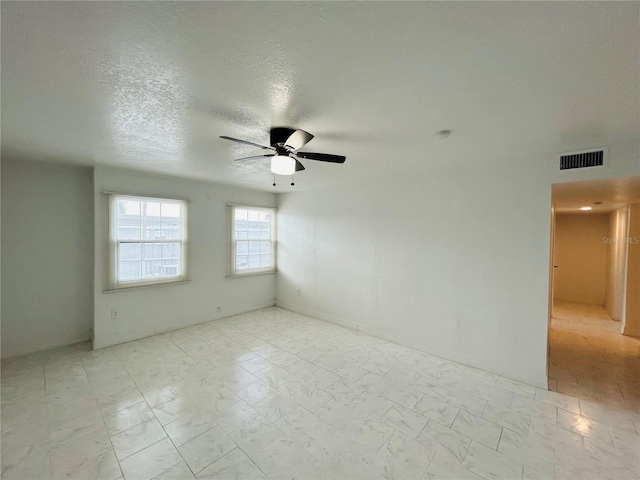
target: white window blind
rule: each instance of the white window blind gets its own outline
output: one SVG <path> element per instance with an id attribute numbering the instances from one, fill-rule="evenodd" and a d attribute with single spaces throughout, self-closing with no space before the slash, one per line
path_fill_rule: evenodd
<path id="1" fill-rule="evenodd" d="M 113 194 L 110 197 L 110 247 L 111 253 L 110 288 L 120 288 L 133 286 L 182 281 L 186 279 L 186 265 L 187 213 L 186 202 L 182 200 L 129 196 Z"/>

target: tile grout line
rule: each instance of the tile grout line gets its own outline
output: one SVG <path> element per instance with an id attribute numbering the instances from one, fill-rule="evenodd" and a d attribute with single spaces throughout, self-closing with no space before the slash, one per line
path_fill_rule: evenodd
<path id="1" fill-rule="evenodd" d="M 180 457 L 187 467 L 191 470 L 189 466 L 184 459 L 182 455 L 169 436 L 166 431 L 164 427 L 158 418 L 153 408 L 149 404 L 143 392 L 140 388 L 135 380 L 132 376 L 128 368 L 122 362 L 118 356 L 118 359 L 129 376 L 138 389 L 138 390 L 142 396 L 143 401 L 138 403 L 144 403 L 149 409 L 153 415 L 154 420 L 155 419 L 162 429 L 164 434 L 165 434 L 165 438 L 161 439 L 126 457 L 121 460 L 123 460 L 143 451 L 152 446 L 162 441 L 166 438 L 170 440 L 176 451 Z M 168 339 L 171 342 L 177 347 L 180 348 L 172 340 L 167 338 L 163 333 L 161 336 Z M 143 422 L 135 426 L 131 427 L 125 431 L 127 431 L 140 425 L 147 422 Z M 165 470 L 166 471 L 172 468 L 176 466 L 179 462 Z M 120 468 L 122 472 L 120 465 L 120 459 L 117 459 L 117 455 L 116 457 Z M 119 434 L 124 432 L 124 431 L 117 433 Z M 114 450 L 114 456 L 115 454 L 115 448 Z M 147 338 L 152 338 L 151 336 Z M 125 472 L 123 472 L 123 477 Z M 109 438 L 111 439 L 111 435 Z M 161 474 L 165 472 L 163 471 Z"/>
<path id="2" fill-rule="evenodd" d="M 122 470 L 119 459 L 117 457 L 109 431 L 106 425 L 105 418 L 95 393 L 93 385 L 90 380 L 88 374 L 87 376 L 88 380 L 91 386 L 92 392 L 100 413 L 103 425 L 109 441 L 113 455 L 116 460 L 122 478 L 124 478 L 124 473 Z M 80 358 L 86 375 L 86 368 L 84 362 L 82 358 Z"/>
<path id="3" fill-rule="evenodd" d="M 504 431 L 504 427 L 501 427 L 501 430 L 498 442 L 497 442 L 495 450 L 500 453 L 502 452 L 499 452 L 499 448 L 502 437 Z"/>

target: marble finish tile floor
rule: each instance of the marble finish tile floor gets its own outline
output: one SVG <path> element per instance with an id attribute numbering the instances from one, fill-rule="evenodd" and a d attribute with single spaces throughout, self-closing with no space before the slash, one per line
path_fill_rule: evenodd
<path id="1" fill-rule="evenodd" d="M 640 338 L 621 335 L 621 323 L 611 319 L 603 307 L 564 301 L 555 300 L 553 315 L 549 331 L 549 389 L 579 398 L 583 406 L 593 404 L 589 409 L 598 410 L 600 405 L 605 405 L 617 410 L 624 410 L 640 414 Z"/>
<path id="2" fill-rule="evenodd" d="M 1 479 L 154 480 L 205 479 L 342 479 L 357 478 L 416 479 L 636 479 L 640 477 L 640 412 L 604 402 L 540 389 L 274 307 L 94 351 L 83 343 L 2 361 Z"/>

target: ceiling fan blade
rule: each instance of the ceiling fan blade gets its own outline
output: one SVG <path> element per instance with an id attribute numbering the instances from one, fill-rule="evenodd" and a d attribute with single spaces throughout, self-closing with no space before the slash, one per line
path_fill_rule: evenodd
<path id="1" fill-rule="evenodd" d="M 234 160 L 235 162 L 240 161 L 252 160 L 256 160 L 275 156 L 275 154 L 269 154 L 265 155 L 262 155 L 246 157 Z"/>
<path id="2" fill-rule="evenodd" d="M 336 163 L 343 163 L 347 160 L 345 156 L 326 154 L 321 153 L 303 152 L 296 152 L 296 155 L 301 158 Z"/>
<path id="3" fill-rule="evenodd" d="M 265 146 L 261 145 L 251 142 L 226 136 L 220 136 L 220 138 L 231 141 L 245 144 L 257 147 L 263 149 L 271 150 L 275 150 L 275 148 L 270 146 Z"/>
<path id="4" fill-rule="evenodd" d="M 296 166 L 295 170 L 296 172 L 300 171 L 305 170 L 305 167 L 296 159 L 295 158 Z"/>
<path id="5" fill-rule="evenodd" d="M 284 146 L 289 150 L 297 150 L 314 138 L 314 136 L 305 131 L 301 130 L 296 130 L 288 137 L 286 141 Z"/>

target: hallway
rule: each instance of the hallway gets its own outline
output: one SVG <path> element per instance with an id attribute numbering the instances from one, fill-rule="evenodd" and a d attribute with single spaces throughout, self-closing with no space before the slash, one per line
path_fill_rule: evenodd
<path id="1" fill-rule="evenodd" d="M 549 389 L 580 398 L 582 406 L 592 403 L 603 404 L 618 409 L 640 413 L 640 339 L 622 335 L 620 322 L 612 321 L 603 307 L 556 300 L 549 332 Z"/>

